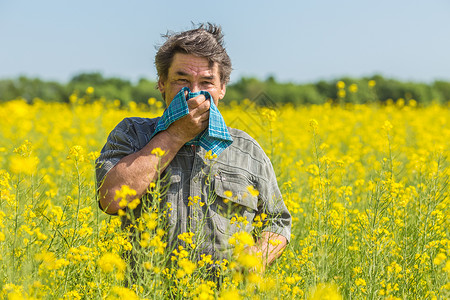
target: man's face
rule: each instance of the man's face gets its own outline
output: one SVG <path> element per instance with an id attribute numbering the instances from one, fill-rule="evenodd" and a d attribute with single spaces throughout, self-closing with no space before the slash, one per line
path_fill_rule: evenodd
<path id="1" fill-rule="evenodd" d="M 184 87 L 188 87 L 193 92 L 197 92 L 201 90 L 209 92 L 213 98 L 217 107 L 218 101 L 224 97 L 226 89 L 225 84 L 220 83 L 220 75 L 217 63 L 214 63 L 210 68 L 208 59 L 190 54 L 176 53 L 173 58 L 172 63 L 168 71 L 167 79 L 163 81 L 160 79 L 158 83 L 159 90 L 165 95 L 165 101 L 168 106 L 178 92 Z"/>

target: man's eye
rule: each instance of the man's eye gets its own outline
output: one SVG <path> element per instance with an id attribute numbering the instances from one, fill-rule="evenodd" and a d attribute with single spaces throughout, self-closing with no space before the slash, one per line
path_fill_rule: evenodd
<path id="1" fill-rule="evenodd" d="M 211 85 L 214 83 L 207 81 L 205 81 L 201 84 L 206 85 Z"/>
<path id="2" fill-rule="evenodd" d="M 186 79 L 177 79 L 177 82 L 182 83 L 186 83 L 189 81 Z"/>

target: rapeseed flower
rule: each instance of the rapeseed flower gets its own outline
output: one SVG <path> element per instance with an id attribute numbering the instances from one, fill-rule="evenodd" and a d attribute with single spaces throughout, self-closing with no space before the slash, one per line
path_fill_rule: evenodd
<path id="1" fill-rule="evenodd" d="M 90 86 L 87 88 L 86 89 L 86 94 L 90 95 L 94 93 L 94 88 Z"/>
<path id="2" fill-rule="evenodd" d="M 260 231 L 277 231 L 275 217 L 256 213 L 252 219 L 245 218 L 256 212 L 251 208 L 233 211 L 239 199 L 273 196 L 256 192 L 261 187 L 251 187 L 251 178 L 232 178 L 224 184 L 229 190 L 220 195 L 230 204 L 230 216 L 214 215 L 215 220 L 235 230 L 254 227 L 255 237 L 239 232 L 231 236 L 232 255 L 225 260 L 216 260 L 201 252 L 202 230 L 179 236 L 186 247 L 173 249 L 166 243 L 177 209 L 163 202 L 164 193 L 170 192 L 158 180 L 149 184 L 149 192 L 155 201 L 141 201 L 130 187 L 122 187 L 115 199 L 122 203 L 121 218 L 104 214 L 99 210 L 95 193 L 94 162 L 109 132 L 123 119 L 130 116 L 155 117 L 161 114 L 160 101 L 149 100 L 150 110 L 147 104 L 111 102 L 80 92 L 73 92 L 68 103 L 48 103 L 36 98 L 31 105 L 20 99 L 0 103 L 0 150 L 0 264 L 4 280 L 0 298 L 88 298 L 127 297 L 127 290 L 112 292 L 115 286 L 127 277 L 128 255 L 135 255 L 137 278 L 129 288 L 139 297 L 165 298 L 170 293 L 184 297 L 223 297 L 229 291 L 234 298 L 286 299 L 314 297 L 385 298 L 445 298 L 448 294 L 450 267 L 448 247 L 450 202 L 447 190 L 449 174 L 449 106 L 436 104 L 424 105 L 406 94 L 379 105 L 344 104 L 339 97 L 324 104 L 300 107 L 279 106 L 276 111 L 255 108 L 251 115 L 242 113 L 242 107 L 235 103 L 220 110 L 228 124 L 247 131 L 255 138 L 270 158 L 277 176 L 283 199 L 293 217 L 291 240 L 283 255 L 262 274 L 238 271 L 254 265 L 259 257 L 248 252 L 254 245 Z M 202 202 L 192 195 L 189 209 L 194 209 L 207 223 L 217 205 L 214 201 Z M 363 85 L 353 88 L 351 83 L 336 88 L 355 102 Z M 217 276 L 224 282 L 220 287 L 213 287 L 207 280 Z M 324 284 L 315 288 L 314 284 L 325 280 L 334 281 L 334 286 Z M 368 88 L 375 98 L 375 82 L 368 82 Z M 213 164 L 202 170 L 206 174 L 217 170 Z M 272 247 L 279 246 L 277 239 L 268 243 Z M 263 211 L 270 211 L 270 207 L 257 207 Z"/>
<path id="3" fill-rule="evenodd" d="M 187 243 L 188 244 L 193 244 L 193 241 L 194 233 L 190 232 L 186 232 L 178 235 L 178 239 L 179 239 Z"/>
<path id="4" fill-rule="evenodd" d="M 336 83 L 336 87 L 339 89 L 344 89 L 346 85 L 345 86 L 345 82 L 341 81 L 339 81 Z"/>
<path id="5" fill-rule="evenodd" d="M 436 255 L 436 256 L 433 260 L 433 264 L 438 265 L 442 264 L 447 258 L 446 254 L 441 252 Z"/>
<path id="6" fill-rule="evenodd" d="M 228 300 L 232 299 L 235 300 L 239 300 L 243 298 L 240 295 L 238 290 L 234 289 L 228 289 L 230 290 L 225 290 L 221 292 L 219 299 L 222 300 Z"/>
<path id="7" fill-rule="evenodd" d="M 13 156 L 10 160 L 10 169 L 13 173 L 18 174 L 31 175 L 35 173 L 39 162 L 38 158 L 34 157 Z"/>
<path id="8" fill-rule="evenodd" d="M 110 294 L 105 298 L 108 300 L 138 300 L 139 298 L 134 291 L 124 287 L 114 286 L 111 290 Z"/>
<path id="9" fill-rule="evenodd" d="M 122 259 L 121 257 L 116 254 L 112 253 L 105 253 L 98 261 L 97 263 L 101 270 L 106 273 L 110 273 L 114 271 L 116 271 L 116 278 L 119 280 L 123 279 L 125 270 L 126 268 L 126 264 Z"/>
<path id="10" fill-rule="evenodd" d="M 355 83 L 351 84 L 350 84 L 349 88 L 348 88 L 351 93 L 356 93 L 358 91 L 358 87 L 357 84 L 353 84 Z"/>
<path id="11" fill-rule="evenodd" d="M 205 159 L 210 160 L 217 158 L 217 154 L 213 153 L 215 154 L 212 154 L 212 150 L 210 150 L 206 152 L 205 155 Z"/>
<path id="12" fill-rule="evenodd" d="M 181 258 L 183 259 L 178 260 L 178 264 L 180 268 L 177 272 L 178 272 L 177 275 L 178 278 L 184 277 L 186 275 L 191 275 L 197 267 L 195 263 L 191 261 L 186 258 Z"/>
<path id="13" fill-rule="evenodd" d="M 333 284 L 319 284 L 312 290 L 309 297 L 308 296 L 308 300 L 339 300 L 343 299 L 341 295 L 339 294 L 337 286 Z"/>
<path id="14" fill-rule="evenodd" d="M 233 195 L 234 194 L 230 191 L 228 190 L 224 192 L 224 194 L 227 198 L 231 198 Z"/>
<path id="15" fill-rule="evenodd" d="M 259 191 L 252 186 L 247 186 L 247 190 L 250 194 L 251 196 L 255 197 L 259 195 Z"/>
<path id="16" fill-rule="evenodd" d="M 157 148 L 152 149 L 151 154 L 152 154 L 158 157 L 163 157 L 165 155 L 165 151 L 158 147 L 155 147 Z"/>

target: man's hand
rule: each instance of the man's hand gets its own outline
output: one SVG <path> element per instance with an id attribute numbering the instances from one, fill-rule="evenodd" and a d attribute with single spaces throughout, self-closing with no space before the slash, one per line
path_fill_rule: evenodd
<path id="1" fill-rule="evenodd" d="M 205 95 L 199 95 L 186 101 L 189 109 L 189 114 L 174 122 L 168 127 L 167 131 L 174 139 L 178 140 L 181 144 L 185 144 L 194 138 L 200 133 L 208 127 L 209 115 L 210 104 L 210 100 L 206 100 Z"/>
<path id="2" fill-rule="evenodd" d="M 256 244 L 248 249 L 248 253 L 256 255 L 261 254 L 260 256 L 262 265 L 261 273 L 264 273 L 267 266 L 268 266 L 277 258 L 281 255 L 283 251 L 287 244 L 287 239 L 283 236 L 275 233 L 269 232 L 262 232 L 261 237 L 257 240 Z M 257 271 L 256 269 L 250 271 Z"/>

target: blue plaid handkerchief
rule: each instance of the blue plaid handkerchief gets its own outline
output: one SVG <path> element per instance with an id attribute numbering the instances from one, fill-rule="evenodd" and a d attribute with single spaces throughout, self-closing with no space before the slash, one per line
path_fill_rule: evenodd
<path id="1" fill-rule="evenodd" d="M 187 143 L 187 145 L 199 145 L 207 151 L 211 150 L 212 154 L 220 155 L 220 153 L 228 147 L 233 141 L 229 133 L 224 120 L 213 100 L 209 92 L 205 91 L 201 91 L 194 93 L 190 92 L 189 88 L 185 87 L 179 91 L 165 111 L 156 126 L 155 132 L 153 133 L 152 137 L 162 130 L 166 130 L 172 123 L 188 114 L 189 110 L 186 101 L 201 94 L 205 96 L 206 99 L 210 99 L 210 111 L 208 128 L 206 129 L 196 137 Z M 185 96 L 185 91 L 189 92 L 186 100 Z"/>

